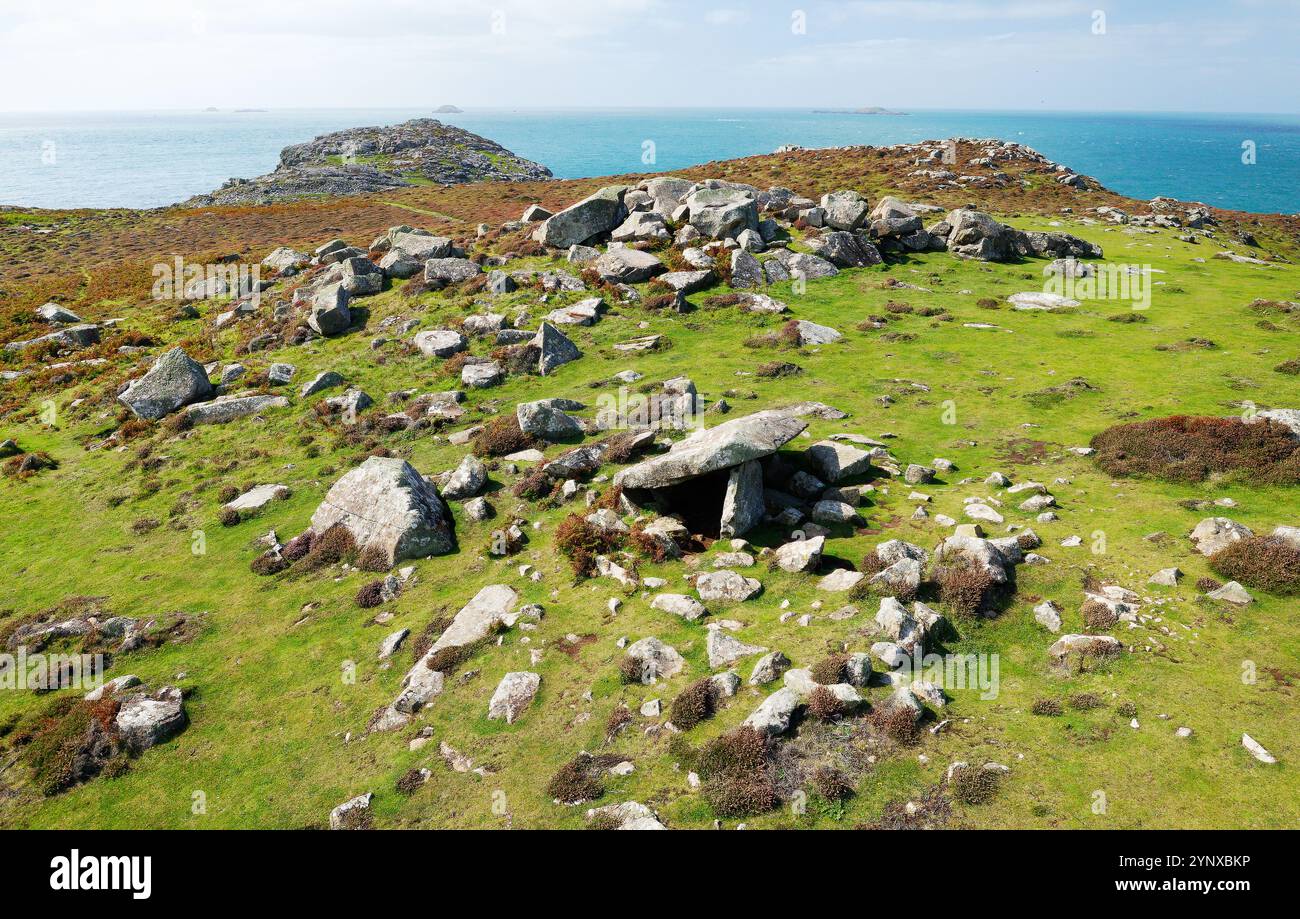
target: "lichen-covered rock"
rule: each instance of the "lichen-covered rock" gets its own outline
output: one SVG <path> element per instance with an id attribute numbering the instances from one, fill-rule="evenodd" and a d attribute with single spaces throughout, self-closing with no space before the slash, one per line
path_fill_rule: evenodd
<path id="1" fill-rule="evenodd" d="M 652 636 L 638 640 L 627 647 L 625 655 L 641 662 L 640 683 L 651 684 L 660 679 L 668 679 L 680 672 L 685 667 L 685 661 L 675 648 Z"/>
<path id="2" fill-rule="evenodd" d="M 707 601 L 743 602 L 756 596 L 762 591 L 762 584 L 757 579 L 745 577 L 731 570 L 718 570 L 699 575 L 695 581 L 695 587 L 701 599 Z"/>
<path id="3" fill-rule="evenodd" d="M 1190 534 L 1190 539 L 1200 554 L 1210 556 L 1236 542 L 1253 536 L 1253 532 L 1246 526 L 1224 517 L 1202 519 Z"/>
<path id="4" fill-rule="evenodd" d="M 346 526 L 362 550 L 374 546 L 384 553 L 390 564 L 405 558 L 418 558 L 451 552 L 455 545 L 447 510 L 436 490 L 408 463 L 398 458 L 370 457 L 363 464 L 348 472 L 333 485 L 311 518 L 311 529 L 319 535 L 337 523 Z"/>
<path id="5" fill-rule="evenodd" d="M 534 239 L 550 247 L 566 249 L 576 244 L 582 244 L 601 234 L 611 232 L 622 222 L 626 215 L 623 199 L 627 186 L 606 186 L 589 197 L 551 216 L 541 223 L 534 234 Z"/>
<path id="6" fill-rule="evenodd" d="M 511 672 L 504 675 L 497 687 L 489 703 L 488 716 L 490 720 L 505 720 L 507 724 L 512 724 L 531 703 L 537 692 L 541 681 L 540 675 L 532 672 Z"/>
<path id="7" fill-rule="evenodd" d="M 192 425 L 196 425 L 225 423 L 270 409 L 285 408 L 290 404 L 286 397 L 255 394 L 235 394 L 221 397 L 208 401 L 195 403 L 185 407 L 183 413 Z"/>
<path id="8" fill-rule="evenodd" d="M 214 390 L 202 365 L 192 359 L 181 348 L 174 348 L 161 355 L 145 375 L 132 382 L 118 397 L 137 417 L 147 420 L 157 420 L 182 407 L 211 397 Z"/>
<path id="9" fill-rule="evenodd" d="M 720 535 L 727 537 L 743 536 L 762 521 L 765 512 L 762 470 L 760 464 L 754 459 L 731 468 L 724 496 L 720 524 Z"/>
<path id="10" fill-rule="evenodd" d="M 539 351 L 538 370 L 540 374 L 547 375 L 563 364 L 582 358 L 582 353 L 574 343 L 562 332 L 550 323 L 543 322 L 531 342 L 532 347 Z"/>
<path id="11" fill-rule="evenodd" d="M 709 628 L 706 644 L 706 649 L 711 669 L 728 666 L 743 657 L 764 653 L 769 649 L 761 646 L 751 645 L 741 641 L 720 628 Z"/>
<path id="12" fill-rule="evenodd" d="M 776 549 L 774 555 L 774 563 L 782 570 L 793 573 L 815 571 L 819 564 L 825 543 L 825 537 L 819 535 L 808 539 L 796 540 L 785 544 Z"/>
<path id="13" fill-rule="evenodd" d="M 316 291 L 312 297 L 307 319 L 309 326 L 320 335 L 328 337 L 342 333 L 350 327 L 352 321 L 349 306 L 350 294 L 342 282 L 327 285 Z"/>
<path id="14" fill-rule="evenodd" d="M 138 695 L 123 701 L 115 717 L 115 726 L 123 740 L 131 749 L 138 752 L 160 743 L 181 732 L 187 725 L 188 721 L 180 689 L 172 687 L 164 687 L 155 693 Z"/>
<path id="15" fill-rule="evenodd" d="M 442 497 L 448 500 L 463 500 L 477 496 L 488 482 L 488 469 L 478 457 L 468 453 L 463 459 L 441 490 Z"/>

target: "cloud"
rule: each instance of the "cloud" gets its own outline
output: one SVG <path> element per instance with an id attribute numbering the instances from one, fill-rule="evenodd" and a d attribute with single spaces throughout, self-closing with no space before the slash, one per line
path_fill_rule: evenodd
<path id="1" fill-rule="evenodd" d="M 746 11 L 737 9 L 713 9 L 706 12 L 704 18 L 706 23 L 717 26 L 736 25 L 748 22 L 749 15 Z"/>
<path id="2" fill-rule="evenodd" d="M 912 22 L 942 22 L 988 20 L 1026 20 L 1070 17 L 1088 13 L 1093 7 L 1083 3 L 1046 0 L 1039 2 L 1006 2 L 974 0 L 860 0 L 849 5 L 855 11 L 871 17 L 903 19 Z"/>

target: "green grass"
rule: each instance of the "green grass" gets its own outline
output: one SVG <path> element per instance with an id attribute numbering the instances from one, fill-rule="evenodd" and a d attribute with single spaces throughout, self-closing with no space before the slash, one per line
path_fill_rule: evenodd
<path id="1" fill-rule="evenodd" d="M 886 802 L 911 799 L 939 781 L 951 760 L 1005 762 L 1013 771 L 993 803 L 953 810 L 956 824 L 996 827 L 1290 827 L 1300 821 L 1295 775 L 1296 664 L 1300 634 L 1294 602 L 1257 593 L 1258 604 L 1230 612 L 1196 603 L 1195 578 L 1211 573 L 1183 537 L 1201 517 L 1224 513 L 1258 531 L 1300 522 L 1300 499 L 1293 488 L 1113 480 L 1068 451 L 1111 424 L 1177 413 L 1229 415 L 1246 399 L 1261 406 L 1297 406 L 1294 382 L 1271 368 L 1295 354 L 1294 331 L 1265 332 L 1245 305 L 1256 297 L 1289 298 L 1300 285 L 1300 271 L 1205 261 L 1211 247 L 1180 244 L 1171 233 L 1131 236 L 1118 229 L 1069 225 L 1066 229 L 1103 244 L 1109 261 L 1150 263 L 1163 271 L 1145 325 L 1107 322 L 1127 304 L 1091 301 L 1065 315 L 977 309 L 976 299 L 1041 288 L 1040 262 L 986 266 L 935 253 L 810 283 L 803 296 L 775 287 L 796 315 L 844 330 L 843 342 L 798 352 L 745 349 L 744 340 L 781 324 L 719 309 L 675 317 L 620 305 L 597 326 L 572 333 L 587 356 L 545 379 L 518 378 L 469 398 L 483 416 L 541 396 L 565 395 L 593 405 L 600 390 L 587 385 L 631 366 L 652 382 L 687 373 L 710 401 L 735 388 L 732 417 L 786 401 L 817 399 L 852 413 L 844 422 L 811 421 L 811 439 L 842 431 L 897 434 L 890 447 L 905 463 L 949 457 L 959 469 L 931 487 L 931 512 L 960 517 L 963 497 L 990 493 L 980 482 L 992 470 L 1053 484 L 1062 520 L 1041 525 L 1007 501 L 1007 521 L 1035 526 L 1051 566 L 1020 568 L 1018 598 L 1000 620 L 965 626 L 949 650 L 999 653 L 1001 692 L 995 701 L 961 690 L 945 713 L 951 729 L 880 757 L 843 808 L 784 809 L 746 822 L 753 827 L 846 827 L 876 819 Z M 131 454 L 81 446 L 112 422 L 70 411 L 61 395 L 66 427 L 6 429 L 28 449 L 48 450 L 62 465 L 25 482 L 0 481 L 7 520 L 0 541 L 9 574 L 0 585 L 0 608 L 28 614 L 74 594 L 105 594 L 116 614 L 204 613 L 204 630 L 194 642 L 120 657 L 110 672 L 191 687 L 189 730 L 136 760 L 127 774 L 40 799 L 16 764 L 1 776 L 17 793 L 0 797 L 0 825 L 16 827 L 293 827 L 323 823 L 333 805 L 372 790 L 378 827 L 581 827 L 586 807 L 557 807 L 543 791 L 550 776 L 579 750 L 602 751 L 605 719 L 617 703 L 672 698 L 707 671 L 704 623 L 686 624 L 634 594 L 612 618 L 605 603 L 622 592 L 611 581 L 573 583 L 549 536 L 570 507 L 545 512 L 497 491 L 497 521 L 472 525 L 457 514 L 458 554 L 414 563 L 420 582 L 386 607 L 395 619 L 380 627 L 351 598 L 372 575 L 259 578 L 249 571 L 254 539 L 273 527 L 283 540 L 299 532 L 356 447 L 333 448 L 305 405 L 172 440 L 157 436 L 159 491 L 141 495 L 142 473 L 124 468 Z M 441 610 L 452 614 L 482 585 L 508 582 L 547 612 L 534 632 L 516 628 L 475 656 L 409 730 L 363 737 L 370 713 L 393 699 L 411 656 L 404 650 L 387 670 L 374 662 L 378 641 L 398 626 L 418 632 Z M 1151 626 L 1115 633 L 1140 648 L 1154 637 L 1168 653 L 1134 652 L 1095 672 L 1062 679 L 1048 671 L 1049 635 L 1033 621 L 1032 606 L 1048 597 L 1063 606 L 1066 632 L 1080 630 L 1081 579 L 1086 572 L 1171 601 Z M 420 356 L 379 359 L 367 345 L 385 316 L 422 314 L 429 329 L 454 311 L 440 294 L 411 303 L 392 291 L 367 300 L 370 329 L 244 361 L 296 363 L 298 383 L 333 368 L 380 401 L 393 389 L 441 390 L 455 385 Z M 817 593 L 813 579 L 759 569 L 762 597 L 712 615 L 743 621 L 742 640 L 785 651 L 797 666 L 811 666 L 842 640 L 863 651 L 874 604 L 844 623 L 824 618 L 844 597 Z M 671 827 L 712 825 L 712 813 L 667 754 L 668 736 L 646 737 L 640 716 L 609 748 L 636 762 L 632 776 L 607 778 L 602 804 L 634 799 L 654 806 Z M 911 522 L 908 485 L 886 483 L 863 513 L 879 532 L 832 540 L 828 552 L 853 561 L 892 536 L 932 547 L 945 532 L 936 522 Z M 657 688 L 618 685 L 616 638 L 657 635 L 686 656 L 686 670 Z M 218 487 L 249 481 L 286 483 L 294 495 L 232 529 L 216 524 Z M 528 668 L 543 676 L 539 697 L 514 726 L 486 720 L 487 701 L 503 673 Z M 454 466 L 465 451 L 425 432 L 387 436 L 384 443 L 428 475 Z M 892 299 L 950 310 L 953 323 L 907 314 L 886 329 L 917 337 L 890 343 L 853 327 Z M 541 525 L 520 557 L 493 561 L 484 551 L 490 530 L 514 513 Z M 764 696 L 746 685 L 717 715 L 689 732 L 695 745 L 738 724 Z M 1029 714 L 1034 699 L 1095 691 L 1107 707 L 1053 718 Z M 622 357 L 610 345 L 649 332 L 665 333 L 671 349 Z M 452 773 L 438 757 L 442 740 L 492 771 L 490 776 Z M 746 375 L 771 359 L 792 360 L 806 372 L 790 381 Z M 418 765 L 432 769 L 432 779 L 408 799 L 393 789 L 397 777 Z M 522 291 L 493 301 L 499 313 L 529 305 L 535 319 L 553 307 Z M 1145 588 L 1148 574 L 1174 564 L 1187 574 L 1179 589 Z M 779 621 L 783 598 L 799 614 L 820 599 L 823 613 L 807 628 Z M 1059 399 L 1025 398 L 1078 377 L 1096 388 Z M 0 693 L 0 720 L 42 702 L 25 693 Z M 1245 730 L 1282 761 L 1265 768 L 1240 748 Z M 1157 352 L 1156 346 L 1198 336 L 1218 343 L 1215 351 Z M 598 636 L 572 659 L 549 645 L 569 634 Z M 1180 500 L 1233 497 L 1234 510 L 1187 511 Z M 643 566 L 684 593 L 682 563 Z M 173 504 L 203 481 L 176 528 L 167 525 Z M 414 752 L 407 743 L 421 724 L 434 727 L 433 742 Z M 174 336 L 157 317 L 143 312 L 131 324 Z M 308 460 L 296 438 L 310 430 L 323 452 Z M 1138 704 L 1139 731 L 1114 710 L 1124 700 Z M 929 288 L 931 292 L 882 289 L 886 276 Z M 165 525 L 136 537 L 130 523 L 149 515 Z M 544 572 L 541 584 L 516 574 L 524 562 Z M 194 530 L 206 534 L 206 555 L 191 554 Z M 1243 661 L 1254 661 L 1259 681 L 1242 683 Z M 1173 538 L 1164 548 L 1142 538 L 1161 529 Z M 990 322 L 1009 332 L 963 328 L 964 322 Z M 1095 792 L 1106 793 L 1107 813 L 1092 812 Z M 206 796 L 206 815 L 192 813 L 195 792 Z M 1084 537 L 1084 548 L 1058 546 L 1071 533 Z M 356 661 L 356 682 L 342 679 L 345 661 Z M 1105 551 L 1090 552 L 1095 533 L 1104 533 Z M 1189 741 L 1173 736 L 1181 724 L 1196 730 Z M 752 539 L 770 545 L 778 535 L 766 529 Z M 929 393 L 893 382 L 921 381 Z"/>

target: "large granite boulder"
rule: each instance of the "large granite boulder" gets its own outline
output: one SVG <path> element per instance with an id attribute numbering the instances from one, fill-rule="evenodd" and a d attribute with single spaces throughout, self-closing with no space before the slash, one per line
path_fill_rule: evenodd
<path id="1" fill-rule="evenodd" d="M 851 268 L 878 265 L 883 262 L 882 256 L 874 245 L 857 234 L 845 231 L 835 231 L 809 240 L 809 246 L 813 252 L 839 268 Z"/>
<path id="2" fill-rule="evenodd" d="M 775 565 L 782 570 L 793 573 L 805 573 L 815 571 L 820 563 L 826 537 L 819 535 L 809 539 L 795 540 L 785 544 L 776 549 L 773 558 Z"/>
<path id="3" fill-rule="evenodd" d="M 988 261 L 1005 261 L 1015 256 L 1016 250 L 1015 231 L 983 212 L 962 208 L 950 212 L 942 223 L 948 227 L 947 240 L 947 250 L 960 257 Z"/>
<path id="4" fill-rule="evenodd" d="M 361 465 L 342 476 L 331 488 L 311 518 L 311 529 L 319 535 L 338 523 L 344 526 L 353 534 L 359 548 L 377 547 L 384 552 L 390 565 L 401 559 L 444 554 L 454 549 L 454 539 L 447 510 L 436 490 L 408 463 L 398 458 L 370 457 Z"/>
<path id="5" fill-rule="evenodd" d="M 442 497 L 447 500 L 465 500 L 479 495 L 488 482 L 488 471 L 486 465 L 477 457 L 472 454 L 467 454 L 448 479 L 441 491 Z"/>
<path id="6" fill-rule="evenodd" d="M 623 470 L 616 475 L 614 483 L 626 489 L 661 488 L 718 470 L 729 468 L 770 455 L 802 432 L 807 426 L 806 422 L 779 411 L 769 410 L 731 420 L 711 428 L 699 430 L 673 445 L 670 451 Z"/>
<path id="7" fill-rule="evenodd" d="M 319 334 L 327 337 L 339 334 L 348 329 L 352 322 L 349 306 L 350 295 L 342 282 L 324 286 L 313 295 L 308 315 L 308 325 Z"/>
<path id="8" fill-rule="evenodd" d="M 213 400 L 191 404 L 182 411 L 191 425 L 222 424 L 270 409 L 289 407 L 290 403 L 286 397 L 261 394 L 250 392 L 219 397 Z"/>
<path id="9" fill-rule="evenodd" d="M 644 684 L 652 684 L 659 679 L 668 679 L 680 672 L 685 666 L 685 661 L 675 648 L 652 636 L 638 640 L 626 648 L 626 656 L 641 662 L 641 671 L 640 682 Z"/>
<path id="10" fill-rule="evenodd" d="M 806 455 L 822 479 L 833 485 L 845 479 L 866 474 L 871 468 L 871 454 L 847 443 L 827 440 L 817 442 L 807 449 Z"/>
<path id="11" fill-rule="evenodd" d="M 412 341 L 423 355 L 430 357 L 446 358 L 466 349 L 468 345 L 468 341 L 461 333 L 454 330 L 428 330 L 417 333 Z"/>
<path id="12" fill-rule="evenodd" d="M 1210 556 L 1234 543 L 1253 536 L 1253 530 L 1226 517 L 1214 517 L 1201 520 L 1190 534 L 1190 538 L 1197 551 L 1202 555 Z"/>
<path id="13" fill-rule="evenodd" d="M 543 376 L 552 372 L 561 365 L 582 358 L 582 353 L 574 343 L 561 331 L 549 323 L 543 322 L 530 344 L 539 351 L 538 370 Z"/>
<path id="14" fill-rule="evenodd" d="M 740 187 L 706 188 L 694 192 L 685 199 L 684 204 L 689 210 L 689 221 L 701 234 L 716 239 L 735 237 L 746 229 L 757 230 L 759 225 L 757 201 L 752 193 Z"/>
<path id="15" fill-rule="evenodd" d="M 185 405 L 210 398 L 215 391 L 203 367 L 179 348 L 173 348 L 159 357 L 148 372 L 127 386 L 118 398 L 138 417 L 147 420 L 157 420 Z"/>
<path id="16" fill-rule="evenodd" d="M 423 262 L 432 259 L 450 258 L 459 255 L 451 239 L 447 237 L 434 236 L 427 231 L 398 232 L 391 235 L 391 246 L 389 252 L 399 252 L 413 259 Z"/>
<path id="17" fill-rule="evenodd" d="M 518 594 L 509 586 L 497 584 L 482 588 L 457 614 L 447 628 L 424 655 L 404 676 L 400 695 L 375 723 L 375 730 L 391 730 L 402 726 L 410 720 L 410 715 L 416 712 L 442 691 L 444 680 L 443 673 L 430 667 L 429 663 L 439 651 L 473 644 L 487 637 L 500 626 L 513 624 L 518 614 L 513 612 L 519 600 Z"/>
<path id="18" fill-rule="evenodd" d="M 537 692 L 541 681 L 540 675 L 532 672 L 511 672 L 504 675 L 489 702 L 488 715 L 489 720 L 505 720 L 507 724 L 512 724 L 531 703 Z"/>
<path id="19" fill-rule="evenodd" d="M 820 205 L 825 214 L 824 221 L 826 225 L 836 230 L 847 231 L 855 230 L 863 224 L 869 214 L 869 205 L 867 199 L 856 191 L 836 191 L 822 196 Z"/>
<path id="20" fill-rule="evenodd" d="M 612 283 L 637 283 L 649 280 L 653 276 L 666 270 L 662 262 L 652 253 L 624 247 L 626 248 L 611 248 L 595 260 L 594 268 L 603 280 Z"/>
<path id="21" fill-rule="evenodd" d="M 181 732 L 188 723 L 181 691 L 173 687 L 165 687 L 150 695 L 142 694 L 123 701 L 115 717 L 115 727 L 124 741 L 133 751 L 138 752 L 162 742 Z"/>
<path id="22" fill-rule="evenodd" d="M 540 224 L 534 235 L 534 239 L 548 246 L 565 249 L 611 231 L 620 225 L 626 215 L 623 199 L 627 186 L 607 186 L 585 199 L 548 218 Z"/>
<path id="23" fill-rule="evenodd" d="M 880 200 L 872 210 L 868 219 L 872 234 L 878 238 L 907 236 L 923 229 L 922 219 L 910 205 L 893 196 L 886 196 Z"/>
<path id="24" fill-rule="evenodd" d="M 517 404 L 516 417 L 521 430 L 525 433 L 553 442 L 558 442 L 574 438 L 579 438 L 584 434 L 582 424 L 575 418 L 567 414 L 551 398 L 532 402 Z"/>
<path id="25" fill-rule="evenodd" d="M 761 734 L 769 736 L 777 736 L 789 729 L 794 712 L 802 703 L 799 695 L 790 687 L 783 687 L 773 693 L 744 721 L 744 725 L 752 728 Z"/>
<path id="26" fill-rule="evenodd" d="M 481 267 L 474 262 L 467 259 L 454 257 L 428 259 L 425 263 L 424 274 L 425 281 L 435 288 L 466 281 L 481 273 Z"/>

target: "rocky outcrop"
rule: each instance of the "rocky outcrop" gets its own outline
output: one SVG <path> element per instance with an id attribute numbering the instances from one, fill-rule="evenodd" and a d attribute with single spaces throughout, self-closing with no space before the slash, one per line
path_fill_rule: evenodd
<path id="1" fill-rule="evenodd" d="M 286 147 L 281 152 L 279 165 L 272 173 L 252 179 L 232 179 L 211 194 L 197 196 L 184 203 L 189 206 L 268 204 L 297 198 L 362 194 L 432 182 L 445 185 L 484 181 L 532 181 L 552 178 L 548 168 L 520 157 L 492 141 L 455 126 L 425 118 L 391 126 L 353 128 L 320 136 L 311 141 Z"/>

